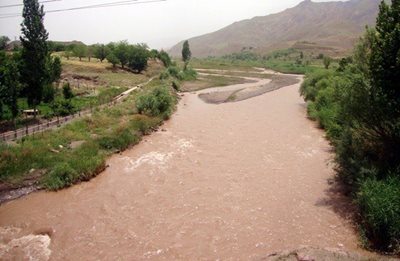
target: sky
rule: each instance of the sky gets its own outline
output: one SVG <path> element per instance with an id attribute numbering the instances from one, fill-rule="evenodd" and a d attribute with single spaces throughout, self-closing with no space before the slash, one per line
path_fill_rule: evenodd
<path id="1" fill-rule="evenodd" d="M 151 48 L 168 49 L 178 42 L 189 38 L 218 30 L 237 21 L 279 12 L 296 5 L 303 0 L 174 0 L 164 0 L 166 1 L 103 8 L 78 10 L 65 12 L 47 13 L 45 17 L 45 26 L 49 34 L 49 40 L 62 41 L 80 40 L 87 44 L 114 42 L 127 39 L 130 43 L 147 43 Z M 59 0 L 54 2 L 43 3 L 45 11 L 121 1 L 122 0 Z M 18 39 L 20 32 L 21 17 L 0 19 L 0 35 L 7 35 L 11 40 Z M 21 4 L 23 0 L 0 0 L 0 14 L 22 13 L 22 7 L 1 8 L 6 5 Z M 327 0 L 312 0 L 317 3 Z M 144 2 L 153 0 L 137 0 Z"/>

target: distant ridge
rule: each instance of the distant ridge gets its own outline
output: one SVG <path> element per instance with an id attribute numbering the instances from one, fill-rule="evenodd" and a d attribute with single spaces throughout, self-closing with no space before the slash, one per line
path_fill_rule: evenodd
<path id="1" fill-rule="evenodd" d="M 366 25 L 374 25 L 381 0 L 352 0 L 345 2 L 314 2 L 306 0 L 296 6 L 279 13 L 236 22 L 218 31 L 189 39 L 193 57 L 219 56 L 235 52 L 239 52 L 244 49 L 250 49 L 260 53 L 266 53 L 274 50 L 292 47 L 310 49 L 326 53 L 339 54 L 348 53 L 364 30 Z M 180 56 L 183 41 L 170 49 L 170 54 L 174 56 Z"/>

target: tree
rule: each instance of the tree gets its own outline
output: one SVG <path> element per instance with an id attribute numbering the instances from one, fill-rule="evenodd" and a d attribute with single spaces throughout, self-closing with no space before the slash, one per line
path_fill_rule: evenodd
<path id="1" fill-rule="evenodd" d="M 92 46 L 87 46 L 86 56 L 87 56 L 89 63 L 91 60 L 91 59 L 94 55 L 94 47 Z"/>
<path id="2" fill-rule="evenodd" d="M 10 40 L 7 36 L 0 36 L 0 50 L 5 50 L 7 46 L 7 45 Z"/>
<path id="3" fill-rule="evenodd" d="M 170 57 L 167 52 L 166 52 L 163 50 L 161 50 L 158 55 L 158 58 L 161 60 L 165 67 L 169 67 L 172 63 L 172 61 Z"/>
<path id="4" fill-rule="evenodd" d="M 70 86 L 69 82 L 68 82 L 63 85 L 63 93 L 64 99 L 69 100 L 73 98 L 74 96 L 74 95 Z"/>
<path id="5" fill-rule="evenodd" d="M 324 56 L 323 58 L 323 62 L 325 69 L 329 69 L 329 67 L 331 63 L 331 58 L 327 56 Z"/>
<path id="6" fill-rule="evenodd" d="M 113 65 L 113 67 L 114 69 L 119 62 L 119 59 L 115 56 L 114 52 L 112 52 L 108 54 L 106 60 L 107 58 L 107 61 Z"/>
<path id="7" fill-rule="evenodd" d="M 148 65 L 149 52 L 141 45 L 130 46 L 129 56 L 129 60 L 128 65 L 132 70 L 136 70 L 139 73 L 146 69 Z"/>
<path id="8" fill-rule="evenodd" d="M 400 154 L 398 153 L 400 146 L 400 90 L 399 86 L 400 80 L 400 0 L 392 0 L 392 5 L 390 6 L 384 2 L 381 3 L 379 13 L 376 24 L 376 32 L 371 38 L 371 50 L 369 60 L 370 93 L 371 107 L 370 118 L 375 119 L 375 123 L 364 126 L 369 129 L 373 128 L 378 131 L 378 138 L 376 141 L 376 151 L 380 164 L 379 168 L 387 172 L 396 172 L 400 175 L 398 171 L 400 167 Z M 385 151 L 384 155 L 377 153 Z"/>
<path id="9" fill-rule="evenodd" d="M 39 6 L 38 0 L 24 0 L 23 2 L 24 6 L 22 16 L 23 16 L 22 29 L 22 35 L 20 38 L 22 45 L 22 51 L 21 55 L 23 62 L 22 79 L 27 89 L 27 96 L 29 105 L 31 105 L 35 111 L 35 118 L 36 116 L 36 106 L 41 103 L 43 87 L 47 82 L 47 77 L 46 63 L 49 58 L 47 43 L 48 34 L 44 26 L 43 21 L 45 13 L 44 14 L 43 5 Z"/>
<path id="10" fill-rule="evenodd" d="M 19 110 L 18 109 L 18 102 L 17 102 L 19 95 L 21 85 L 19 81 L 20 77 L 17 61 L 15 56 L 11 57 L 7 57 L 4 53 L 0 55 L 1 60 L 0 67 L 0 75 L 3 77 L 0 77 L 0 120 L 2 117 L 2 109 L 3 105 L 7 105 L 11 113 L 12 118 L 14 123 L 14 128 L 16 128 L 16 122 L 15 120 L 18 115 Z"/>
<path id="11" fill-rule="evenodd" d="M 189 61 L 190 61 L 192 53 L 191 55 L 190 45 L 189 47 L 189 42 L 186 40 L 183 45 L 182 54 L 182 58 L 186 65 Z"/>
<path id="12" fill-rule="evenodd" d="M 73 48 L 73 52 L 72 50 L 74 56 L 79 58 L 80 62 L 84 56 L 85 58 L 87 54 L 87 47 L 85 45 L 81 44 L 77 45 Z"/>
<path id="13" fill-rule="evenodd" d="M 49 83 L 56 82 L 57 82 L 60 80 L 62 71 L 61 59 L 57 56 L 53 58 L 50 58 L 50 61 L 48 62 L 49 66 L 48 73 L 49 71 Z"/>
<path id="14" fill-rule="evenodd" d="M 121 42 L 117 43 L 113 52 L 114 54 L 118 59 L 123 69 L 125 66 L 128 62 L 129 58 L 129 45 L 127 41 L 119 41 Z"/>
<path id="15" fill-rule="evenodd" d="M 63 54 L 64 57 L 67 58 L 68 61 L 72 55 L 72 52 L 69 50 L 65 50 Z"/>
<path id="16" fill-rule="evenodd" d="M 97 44 L 95 45 L 94 46 L 94 56 L 102 62 L 107 58 L 107 56 L 110 52 L 109 48 L 103 44 Z"/>

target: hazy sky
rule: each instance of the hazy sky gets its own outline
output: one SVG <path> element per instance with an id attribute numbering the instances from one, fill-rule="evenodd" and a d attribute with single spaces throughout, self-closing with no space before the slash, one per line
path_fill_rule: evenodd
<path id="1" fill-rule="evenodd" d="M 145 42 L 153 48 L 163 48 L 167 49 L 179 41 L 195 36 L 215 31 L 236 21 L 278 12 L 296 5 L 302 0 L 169 0 L 162 2 L 103 8 L 54 13 L 48 13 L 45 17 L 45 26 L 49 34 L 49 39 L 63 41 L 80 40 L 88 44 L 100 42 L 105 43 L 112 41 L 127 40 L 132 43 Z M 51 10 L 114 2 L 122 0 L 62 0 L 45 4 L 45 10 Z M 0 35 L 6 35 L 12 40 L 20 35 L 20 24 L 23 18 L 18 17 L 14 18 L 0 19 Z M 17 13 L 22 12 L 22 7 L 0 8 L 0 14 Z M 22 3 L 22 0 L 0 0 L 0 6 Z M 137 0 L 141 2 L 150 0 Z"/>

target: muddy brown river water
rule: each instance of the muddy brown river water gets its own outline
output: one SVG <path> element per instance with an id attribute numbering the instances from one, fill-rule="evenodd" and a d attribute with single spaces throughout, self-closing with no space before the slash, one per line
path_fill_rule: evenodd
<path id="1" fill-rule="evenodd" d="M 330 146 L 314 123 L 307 119 L 305 105 L 298 92 L 299 83 L 263 95 L 239 102 L 216 105 L 203 103 L 195 93 L 185 95 L 180 102 L 177 113 L 162 127 L 167 131 L 160 131 L 146 137 L 142 143 L 119 155 L 115 155 L 108 160 L 109 168 L 93 180 L 59 192 L 39 192 L 0 206 L 0 250 L 3 259 L 26 259 L 30 257 L 41 260 L 92 260 L 245 260 L 261 258 L 275 251 L 296 248 L 302 245 L 339 248 L 358 251 L 356 235 L 351 226 L 343 217 L 346 213 L 340 197 L 333 192 L 328 182 L 334 175 L 331 162 Z"/>

